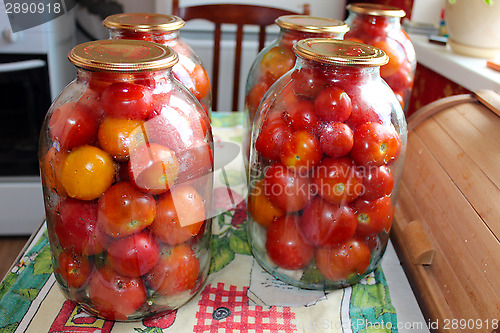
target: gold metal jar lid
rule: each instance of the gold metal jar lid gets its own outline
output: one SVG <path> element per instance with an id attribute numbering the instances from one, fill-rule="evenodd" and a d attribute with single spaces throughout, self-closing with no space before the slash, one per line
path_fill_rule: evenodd
<path id="1" fill-rule="evenodd" d="M 320 62 L 342 66 L 367 67 L 375 67 L 385 65 L 389 59 L 386 53 L 380 49 L 366 44 L 345 40 L 338 40 L 326 38 L 309 38 L 297 42 L 294 46 L 294 52 L 301 58 Z"/>
<path id="2" fill-rule="evenodd" d="M 345 33 L 349 31 L 349 26 L 344 22 L 339 20 L 333 19 L 316 17 L 305 15 L 286 15 L 280 17 L 274 21 L 278 26 L 285 29 L 304 32 L 319 33 Z"/>
<path id="3" fill-rule="evenodd" d="M 178 30 L 184 26 L 185 22 L 179 17 L 172 15 L 167 15 L 152 13 L 122 13 L 109 16 L 104 19 L 103 25 L 109 29 L 116 30 L 131 30 L 144 32 L 151 31 L 173 31 Z"/>
<path id="4" fill-rule="evenodd" d="M 386 5 L 382 4 L 362 3 L 356 3 L 350 4 L 345 8 L 350 11 L 360 14 L 379 16 L 402 17 L 404 17 L 406 14 L 404 10 L 394 6 Z"/>
<path id="5" fill-rule="evenodd" d="M 69 52 L 68 57 L 69 61 L 77 67 L 89 70 L 96 71 L 131 72 L 137 72 L 152 71 L 164 69 L 171 67 L 178 62 L 178 56 L 176 52 L 170 48 L 156 43 L 144 41 L 122 39 L 118 40 L 108 39 L 110 40 L 99 40 L 83 43 L 76 46 Z"/>

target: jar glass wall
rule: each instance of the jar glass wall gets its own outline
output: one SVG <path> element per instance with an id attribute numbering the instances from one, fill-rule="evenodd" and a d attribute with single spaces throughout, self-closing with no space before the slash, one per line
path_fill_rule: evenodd
<path id="1" fill-rule="evenodd" d="M 391 89 L 380 77 L 380 66 L 387 62 L 387 56 L 379 49 L 361 43 L 328 39 L 308 39 L 297 42 L 294 49 L 298 57 L 294 68 L 282 77 L 272 86 L 259 107 L 252 136 L 250 155 L 248 212 L 248 233 L 253 253 L 257 261 L 274 276 L 290 284 L 307 289 L 332 289 L 346 286 L 357 282 L 376 268 L 386 248 L 406 144 L 406 124 L 402 109 Z"/>
<path id="2" fill-rule="evenodd" d="M 193 95 L 173 78 L 171 67 L 177 62 L 177 55 L 172 49 L 154 43 L 130 40 L 106 40 L 80 44 L 70 52 L 69 59 L 77 68 L 77 78 L 66 87 L 49 109 L 41 131 L 39 154 L 48 232 L 55 277 L 64 295 L 92 313 L 107 319 L 123 321 L 134 320 L 180 307 L 198 292 L 207 278 L 210 260 L 209 243 L 211 227 L 211 201 L 213 160 L 211 127 L 207 115 Z"/>

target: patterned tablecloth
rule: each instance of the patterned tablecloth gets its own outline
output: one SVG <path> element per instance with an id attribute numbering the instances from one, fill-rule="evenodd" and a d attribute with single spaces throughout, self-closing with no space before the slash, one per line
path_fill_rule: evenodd
<path id="1" fill-rule="evenodd" d="M 53 275 L 46 226 L 42 224 L 19 259 L 0 284 L 0 332 L 158 332 L 287 332 L 354 332 L 397 332 L 396 312 L 391 302 L 388 285 L 381 267 L 377 268 L 372 274 L 354 286 L 329 292 L 302 290 L 279 282 L 262 269 L 251 256 L 245 229 L 245 203 L 233 198 L 244 198 L 246 194 L 246 182 L 241 155 L 218 170 L 215 176 L 214 197 L 215 207 L 219 214 L 213 218 L 212 260 L 211 273 L 206 284 L 198 295 L 181 308 L 161 317 L 128 323 L 108 321 L 88 315 L 72 302 L 65 299 L 58 286 Z M 216 165 L 218 157 L 223 156 L 228 142 L 241 144 L 241 114 L 213 113 Z M 226 207 L 221 197 L 231 192 L 234 205 Z"/>

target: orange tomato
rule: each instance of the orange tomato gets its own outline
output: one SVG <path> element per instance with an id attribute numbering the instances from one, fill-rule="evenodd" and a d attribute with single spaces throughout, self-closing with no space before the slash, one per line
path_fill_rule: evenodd
<path id="1" fill-rule="evenodd" d="M 373 41 L 372 45 L 382 50 L 388 55 L 389 59 L 388 64 L 381 66 L 380 73 L 383 78 L 388 77 L 397 73 L 400 68 L 405 61 L 406 57 L 405 51 L 402 46 L 399 42 L 389 39 L 379 39 L 381 40 Z"/>
<path id="2" fill-rule="evenodd" d="M 143 136 L 138 136 L 133 134 L 142 134 L 141 128 L 145 121 L 139 120 L 120 118 L 106 117 L 101 124 L 98 130 L 98 138 L 100 146 L 117 160 L 123 161 L 129 159 L 129 150 L 131 147 L 135 147 L 139 145 L 137 141 L 143 142 Z"/>
<path id="3" fill-rule="evenodd" d="M 198 100 L 202 100 L 204 98 L 209 94 L 210 88 L 210 84 L 209 80 L 208 75 L 205 70 L 200 64 L 196 64 L 193 71 L 191 73 L 192 78 L 195 84 L 195 89 L 192 91 Z"/>
<path id="4" fill-rule="evenodd" d="M 264 227 L 268 227 L 273 221 L 282 216 L 285 215 L 285 211 L 277 207 L 265 196 L 262 184 L 264 183 L 261 179 L 257 183 L 249 197 L 248 206 L 248 210 L 255 221 Z"/>
<path id="5" fill-rule="evenodd" d="M 263 75 L 270 75 L 275 81 L 288 71 L 293 68 L 296 59 L 294 53 L 287 48 L 276 46 L 263 55 L 260 65 L 260 70 Z"/>
<path id="6" fill-rule="evenodd" d="M 188 240 L 197 234 L 200 230 L 205 220 L 205 208 L 203 203 L 203 199 L 193 187 L 186 185 L 179 185 L 171 189 L 168 193 L 161 197 L 157 203 L 156 212 L 156 216 L 153 222 L 149 227 L 153 234 L 167 244 L 173 245 L 182 243 Z"/>
<path id="7" fill-rule="evenodd" d="M 72 150 L 68 155 L 64 161 L 61 172 L 61 182 L 70 197 L 83 200 L 93 200 L 100 196 L 110 187 L 114 180 L 115 171 L 112 157 L 105 151 L 93 146 L 87 145 L 82 145 Z"/>
<path id="8" fill-rule="evenodd" d="M 57 150 L 56 147 L 51 147 L 42 160 L 42 164 L 44 179 L 44 185 L 60 196 L 66 195 L 66 192 L 61 182 L 61 171 L 63 163 L 68 153 L 61 151 Z"/>

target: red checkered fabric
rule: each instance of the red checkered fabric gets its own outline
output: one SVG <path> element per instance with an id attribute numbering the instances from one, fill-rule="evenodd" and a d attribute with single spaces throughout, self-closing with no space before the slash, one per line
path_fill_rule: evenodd
<path id="1" fill-rule="evenodd" d="M 292 324 L 292 319 L 295 319 L 295 315 L 289 307 L 274 307 L 264 308 L 260 306 L 249 306 L 247 294 L 248 287 L 244 287 L 243 290 L 238 291 L 236 286 L 230 285 L 227 291 L 223 282 L 219 282 L 216 287 L 209 285 L 201 292 L 201 300 L 198 302 L 199 310 L 196 315 L 197 323 L 194 327 L 193 332 L 198 333 L 204 332 L 217 333 L 269 332 L 276 333 L 289 333 L 297 331 L 296 325 Z"/>

